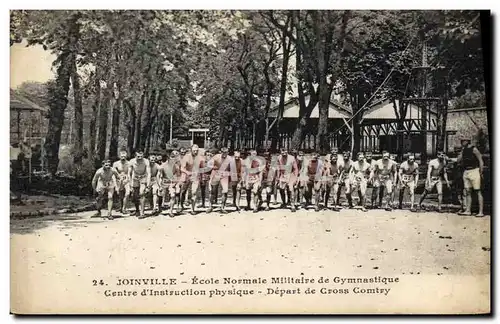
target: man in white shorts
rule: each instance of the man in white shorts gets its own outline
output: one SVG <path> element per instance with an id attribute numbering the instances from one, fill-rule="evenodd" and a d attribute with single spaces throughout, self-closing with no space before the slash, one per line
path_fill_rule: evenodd
<path id="1" fill-rule="evenodd" d="M 117 182 L 117 188 L 120 204 L 120 210 L 122 214 L 126 213 L 128 198 L 130 195 L 130 180 L 128 177 L 128 173 L 129 163 L 127 160 L 127 153 L 125 150 L 121 150 L 119 154 L 120 159 L 118 161 L 114 162 L 113 167 L 119 174 Z"/>
<path id="2" fill-rule="evenodd" d="M 158 174 L 158 183 L 160 183 L 161 189 L 163 193 L 164 200 L 170 197 L 169 210 L 169 216 L 174 218 L 174 206 L 180 202 L 180 193 L 181 189 L 180 180 L 181 176 L 180 155 L 177 150 L 173 150 L 170 155 L 170 159 L 163 163 L 160 167 Z M 180 206 L 177 207 L 180 209 Z"/>
<path id="3" fill-rule="evenodd" d="M 97 212 L 95 217 L 101 217 L 101 211 L 103 203 L 107 195 L 108 205 L 108 219 L 112 220 L 113 218 L 112 214 L 113 198 L 114 193 L 117 186 L 117 179 L 120 177 L 117 171 L 111 167 L 111 163 L 108 159 L 102 162 L 102 167 L 97 170 L 92 180 L 92 186 L 94 190 L 97 194 Z"/>
<path id="4" fill-rule="evenodd" d="M 479 211 L 476 217 L 483 217 L 484 200 L 481 191 L 481 185 L 484 167 L 484 162 L 481 154 L 475 146 L 472 146 L 470 138 L 462 138 L 461 145 L 462 143 L 462 151 L 458 158 L 458 162 L 462 164 L 464 170 L 463 177 L 465 196 L 465 212 L 459 214 L 462 215 L 471 215 L 472 197 L 472 191 L 476 192 L 478 199 Z"/>
<path id="5" fill-rule="evenodd" d="M 158 213 L 161 214 L 163 207 L 164 202 L 163 200 L 164 196 L 162 188 L 161 183 L 159 180 L 159 173 L 158 171 L 156 179 L 158 186 Z M 160 151 L 158 151 L 157 154 L 156 158 L 156 162 L 158 166 L 159 170 L 164 162 L 168 161 L 168 156 Z"/>
<path id="6" fill-rule="evenodd" d="M 184 206 L 184 199 L 189 189 L 191 199 L 191 214 L 195 214 L 195 210 L 197 197 L 197 193 L 201 178 L 200 166 L 201 166 L 203 158 L 199 154 L 199 148 L 197 144 L 193 144 L 190 150 L 190 153 L 184 155 L 184 156 L 181 160 L 181 170 L 182 174 L 181 179 L 181 208 L 185 207 Z"/>
<path id="7" fill-rule="evenodd" d="M 422 208 L 422 204 L 427 194 L 432 192 L 435 187 L 438 194 L 438 211 L 441 212 L 441 208 L 443 196 L 443 179 L 450 189 L 450 184 L 448 180 L 446 160 L 444 152 L 440 151 L 436 159 L 434 159 L 429 162 L 426 180 L 426 185 L 423 193 L 420 199 L 419 206 L 420 210 Z"/>
<path id="8" fill-rule="evenodd" d="M 378 160 L 373 169 L 370 176 L 370 181 L 374 181 L 374 186 L 380 189 L 379 195 L 384 196 L 384 192 L 385 190 L 386 204 L 385 208 L 388 212 L 392 210 L 392 194 L 394 181 L 396 178 L 396 165 L 394 161 L 390 159 L 390 155 L 386 150 L 382 154 L 382 159 Z M 382 207 L 380 202 L 380 207 Z"/>
<path id="9" fill-rule="evenodd" d="M 333 202 L 333 210 L 337 211 L 337 193 L 339 189 L 339 180 L 343 172 L 343 165 L 338 159 L 338 154 L 329 154 L 329 161 L 326 161 L 323 170 L 323 175 L 326 179 L 324 186 L 324 201 L 325 207 L 327 210 L 330 195 L 332 196 Z"/>
<path id="10" fill-rule="evenodd" d="M 390 160 L 394 161 L 396 169 L 396 171 L 393 182 L 393 190 L 391 200 L 391 202 L 395 202 L 395 199 L 397 191 L 396 188 L 398 187 L 399 181 L 399 169 L 400 165 L 397 160 L 397 155 L 393 153 L 390 153 Z"/>
<path id="11" fill-rule="evenodd" d="M 159 214 L 160 208 L 158 203 L 160 194 L 160 188 L 159 183 L 157 179 L 159 168 L 160 167 L 157 162 L 157 155 L 152 153 L 149 157 L 150 166 L 151 174 L 151 180 L 150 185 L 148 191 L 148 195 L 151 199 L 150 202 L 152 203 L 153 215 Z"/>
<path id="12" fill-rule="evenodd" d="M 362 151 L 357 154 L 358 160 L 352 163 L 349 175 L 346 181 L 346 194 L 352 205 L 352 192 L 357 190 L 359 198 L 359 204 L 362 210 L 366 212 L 365 203 L 365 198 L 367 187 L 368 179 L 370 175 L 371 171 L 370 164 L 365 161 L 365 157 Z"/>
<path id="13" fill-rule="evenodd" d="M 300 205 L 302 201 L 301 194 L 301 181 L 296 181 L 294 187 L 294 191 L 293 195 L 295 198 L 295 206 Z M 305 159 L 303 150 L 299 150 L 295 159 L 296 163 L 296 168 L 300 175 L 300 173 Z"/>
<path id="14" fill-rule="evenodd" d="M 221 208 L 220 212 L 224 214 L 227 213 L 226 206 L 227 198 L 229 189 L 231 172 L 231 167 L 234 168 L 235 164 L 232 157 L 229 156 L 229 149 L 226 147 L 222 147 L 219 153 L 214 155 L 208 163 L 207 167 L 211 169 L 210 186 L 211 187 L 210 192 L 211 197 L 209 201 L 209 207 L 207 213 L 213 212 L 213 203 L 217 201 L 218 190 L 219 186 L 221 187 L 222 199 Z"/>
<path id="15" fill-rule="evenodd" d="M 233 153 L 233 159 L 235 170 L 231 171 L 230 185 L 232 193 L 233 199 L 233 204 L 236 208 L 236 211 L 240 211 L 241 190 L 245 190 L 244 179 L 243 175 L 244 173 L 245 163 L 244 159 L 242 159 L 240 150 L 235 150 Z"/>
<path id="16" fill-rule="evenodd" d="M 378 187 L 375 187 L 373 181 L 374 183 L 374 179 L 370 180 L 372 181 L 368 181 L 368 187 L 371 187 L 371 198 L 370 203 L 371 207 L 369 208 L 373 209 L 377 204 L 376 203 L 378 195 Z M 365 158 L 366 162 L 370 165 L 370 175 L 373 170 L 376 163 L 376 159 L 373 159 L 373 154 L 370 150 L 365 153 Z"/>
<path id="17" fill-rule="evenodd" d="M 313 197 L 315 201 L 315 211 L 319 212 L 320 208 L 319 204 L 322 186 L 322 182 L 323 166 L 324 162 L 320 158 L 320 154 L 316 151 L 312 151 L 311 158 L 305 159 L 304 163 L 300 172 L 299 179 L 302 183 L 301 185 L 302 189 L 302 195 L 306 200 L 306 206 L 312 202 Z M 292 212 L 294 211 L 292 208 Z"/>
<path id="18" fill-rule="evenodd" d="M 208 192 L 208 196 L 210 200 L 210 188 L 209 184 L 211 171 L 208 167 L 208 162 L 212 157 L 213 155 L 211 151 L 205 148 L 203 155 L 199 155 L 200 157 L 200 182 L 199 186 L 200 190 L 201 203 L 197 206 L 200 208 L 204 208 L 207 206 L 205 205 L 207 190 Z M 207 189 L 208 186 L 208 191 Z"/>
<path id="19" fill-rule="evenodd" d="M 266 166 L 266 162 L 263 157 L 258 157 L 256 149 L 252 149 L 249 156 L 245 159 L 244 178 L 244 183 L 246 191 L 247 197 L 247 205 L 250 210 L 250 205 L 251 200 L 249 197 L 253 198 L 253 205 L 254 203 L 253 211 L 255 214 L 258 210 L 260 197 L 262 192 L 262 184 L 263 180 L 264 170 Z"/>
<path id="20" fill-rule="evenodd" d="M 353 162 L 351 159 L 351 154 L 349 151 L 345 151 L 344 153 L 339 156 L 339 163 L 341 163 L 344 172 L 342 174 L 339 181 L 339 188 L 337 194 L 337 203 L 340 207 L 340 199 L 341 195 L 342 187 L 346 187 L 346 182 L 349 175 L 350 170 Z M 346 197 L 348 201 L 348 206 L 352 208 L 352 200 L 350 200 L 350 199 L 346 193 Z M 346 192 L 347 194 L 347 189 L 346 188 Z"/>
<path id="21" fill-rule="evenodd" d="M 144 158 L 144 154 L 142 150 L 138 150 L 136 153 L 136 157 L 130 160 L 129 169 L 129 177 L 131 180 L 131 189 L 133 197 L 135 208 L 135 215 L 140 219 L 145 218 L 144 209 L 145 209 L 146 191 L 150 187 L 151 181 L 151 171 L 150 164 L 148 160 Z"/>
<path id="22" fill-rule="evenodd" d="M 281 153 L 277 160 L 277 183 L 281 198 L 281 208 L 286 208 L 286 204 L 287 200 L 291 202 L 291 211 L 294 212 L 296 211 L 295 202 L 296 197 L 294 197 L 295 190 L 295 186 L 298 179 L 299 170 L 297 168 L 297 164 L 294 156 L 288 153 L 287 149 L 281 148 Z"/>
<path id="23" fill-rule="evenodd" d="M 403 201 L 405 189 L 407 188 L 409 192 L 411 203 L 410 211 L 414 211 L 414 195 L 415 189 L 418 183 L 419 173 L 419 167 L 415 160 L 415 154 L 409 154 L 408 159 L 401 164 L 399 170 L 399 209 L 403 209 Z"/>

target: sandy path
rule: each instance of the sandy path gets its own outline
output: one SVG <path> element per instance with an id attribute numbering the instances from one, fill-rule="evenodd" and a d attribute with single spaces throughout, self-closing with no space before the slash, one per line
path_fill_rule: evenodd
<path id="1" fill-rule="evenodd" d="M 132 313 L 157 312 L 161 313 L 202 312 L 343 312 L 440 312 L 489 312 L 490 248 L 490 218 L 461 217 L 453 214 L 371 211 L 344 210 L 340 212 L 300 211 L 294 214 L 284 211 L 231 213 L 223 216 L 216 213 L 180 216 L 172 219 L 162 216 L 141 220 L 131 217 L 107 221 L 90 218 L 90 212 L 72 216 L 11 221 L 11 288 L 12 310 L 16 312 L 58 312 L 113 313 L 118 311 Z M 106 290 L 123 291 L 123 288 L 139 293 L 144 289 L 195 289 L 208 291 L 216 289 L 255 289 L 255 295 L 214 297 L 203 296 L 105 297 Z M 358 277 L 399 277 L 399 283 L 387 285 L 367 284 L 363 285 L 318 284 L 271 284 L 271 278 L 281 276 L 313 278 Z M 259 285 L 191 285 L 193 276 L 205 278 L 264 278 L 268 283 Z M 176 278 L 177 286 L 116 286 L 119 278 Z M 352 291 L 356 288 L 392 288 L 388 294 L 357 294 Z M 293 289 L 300 288 L 301 292 L 283 297 L 268 294 L 268 288 Z M 320 288 L 349 289 L 349 293 L 319 294 Z M 316 289 L 316 294 L 304 294 L 307 287 Z M 102 280 L 104 285 L 93 286 L 92 280 Z"/>

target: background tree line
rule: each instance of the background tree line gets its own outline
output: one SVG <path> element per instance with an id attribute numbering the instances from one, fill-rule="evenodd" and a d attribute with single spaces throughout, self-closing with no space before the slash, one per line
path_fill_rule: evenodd
<path id="1" fill-rule="evenodd" d="M 119 149 L 125 146 L 130 153 L 140 147 L 150 150 L 168 143 L 172 119 L 174 134 L 183 134 L 191 127 L 209 127 L 215 145 L 224 145 L 232 135 L 232 142 L 255 134 L 257 143 L 271 141 L 271 148 L 276 147 L 286 99 L 291 96 L 297 96 L 300 108 L 292 143 L 297 148 L 304 139 L 306 125 L 315 106 L 319 106 L 319 122 L 317 132 L 317 146 L 321 149 L 328 149 L 328 109 L 334 93 L 355 115 L 350 122 L 354 152 L 361 136 L 360 125 L 364 109 L 375 100 L 388 97 L 399 108 L 403 97 L 413 95 L 407 85 L 413 67 L 422 63 L 422 44 L 426 43 L 428 64 L 436 68 L 444 65 L 449 82 L 449 97 L 462 105 L 467 101 L 484 102 L 485 88 L 481 39 L 481 20 L 479 11 L 314 11 L 298 10 L 276 11 L 127 11 L 123 10 L 83 11 L 11 11 L 10 45 L 25 40 L 29 46 L 40 45 L 55 55 L 56 79 L 41 86 L 28 85 L 18 89 L 42 101 L 50 108 L 45 148 L 49 169 L 53 174 L 57 170 L 62 128 L 71 121 L 74 141 L 74 163 L 81 164 L 85 156 L 91 160 L 102 160 L 106 156 L 116 156 Z M 278 117 L 272 128 L 266 121 L 270 110 L 275 104 L 278 108 Z M 66 112 L 69 102 L 71 107 L 71 116 Z"/>

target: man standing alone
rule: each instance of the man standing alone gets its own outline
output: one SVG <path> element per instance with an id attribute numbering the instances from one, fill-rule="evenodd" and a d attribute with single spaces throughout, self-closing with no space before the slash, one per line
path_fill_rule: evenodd
<path id="1" fill-rule="evenodd" d="M 484 203 L 483 197 L 481 191 L 481 184 L 484 168 L 484 164 L 481 153 L 479 151 L 475 146 L 472 146 L 470 138 L 463 138 L 461 142 L 463 148 L 457 162 L 462 163 L 464 171 L 463 176 L 465 195 L 465 204 L 466 208 L 464 212 L 458 214 L 471 216 L 472 194 L 473 190 L 477 195 L 479 207 L 479 211 L 476 217 L 483 217 L 484 215 L 483 211 Z"/>

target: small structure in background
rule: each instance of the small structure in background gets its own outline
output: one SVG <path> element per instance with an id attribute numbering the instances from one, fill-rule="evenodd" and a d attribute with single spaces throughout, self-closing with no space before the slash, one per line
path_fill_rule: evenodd
<path id="1" fill-rule="evenodd" d="M 290 149 L 293 136 L 299 117 L 300 106 L 298 97 L 293 97 L 284 103 L 283 115 L 278 118 L 278 103 L 270 108 L 266 122 L 266 128 L 270 132 L 277 127 L 279 131 L 278 136 L 279 138 L 277 148 L 284 147 Z M 341 104 L 335 100 L 331 100 L 328 113 L 328 130 L 331 135 L 329 145 L 337 147 L 343 150 L 350 149 L 350 134 L 348 130 L 342 127 L 352 115 L 351 109 Z M 311 150 L 316 148 L 316 139 L 319 120 L 319 104 L 316 104 L 310 115 L 304 136 L 304 140 L 300 148 L 307 150 Z M 270 135 L 267 143 L 263 147 L 269 147 L 271 143 Z M 306 97 L 306 105 L 310 98 Z M 337 128 L 340 131 L 333 133 Z"/>
<path id="2" fill-rule="evenodd" d="M 45 116 L 48 112 L 48 109 L 40 106 L 11 89 L 10 94 L 10 158 L 12 169 L 12 176 L 15 178 L 27 178 L 29 184 L 34 170 L 43 170 L 43 144 L 44 138 L 43 136 L 46 132 L 46 125 Z"/>
<path id="3" fill-rule="evenodd" d="M 191 141 L 190 145 L 197 144 L 200 148 L 204 148 L 209 145 L 207 133 L 209 132 L 209 128 L 193 128 L 188 130 L 191 134 Z"/>

